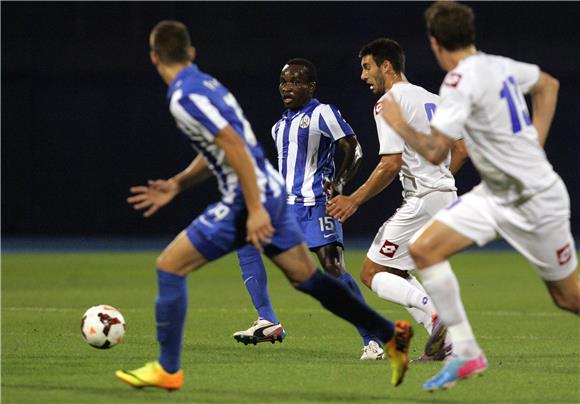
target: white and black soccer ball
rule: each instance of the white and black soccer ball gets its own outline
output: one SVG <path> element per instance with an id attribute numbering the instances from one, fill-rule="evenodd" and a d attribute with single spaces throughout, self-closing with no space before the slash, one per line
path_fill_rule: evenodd
<path id="1" fill-rule="evenodd" d="M 99 305 L 89 308 L 84 314 L 81 321 L 81 333 L 85 341 L 90 345 L 96 348 L 103 349 L 111 348 L 121 342 L 125 333 L 125 321 L 123 315 L 114 307 L 106 305 Z"/>

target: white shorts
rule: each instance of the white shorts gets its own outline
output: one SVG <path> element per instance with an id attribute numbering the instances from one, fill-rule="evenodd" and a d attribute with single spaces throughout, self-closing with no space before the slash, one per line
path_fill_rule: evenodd
<path id="1" fill-rule="evenodd" d="M 409 240 L 419 230 L 440 210 L 449 205 L 457 196 L 455 191 L 436 191 L 421 197 L 411 197 L 405 198 L 401 206 L 379 229 L 367 253 L 367 257 L 376 264 L 406 271 L 415 270 L 415 265 L 408 251 Z"/>
<path id="2" fill-rule="evenodd" d="M 534 265 L 542 279 L 549 281 L 562 280 L 576 270 L 577 259 L 574 241 L 570 228 L 570 199 L 564 183 L 559 180 L 549 188 L 539 193 L 521 205 L 507 206 L 498 204 L 488 189 L 481 184 L 468 193 L 460 197 L 456 203 L 438 213 L 433 220 L 440 221 L 481 246 L 499 237 L 503 238 Z"/>

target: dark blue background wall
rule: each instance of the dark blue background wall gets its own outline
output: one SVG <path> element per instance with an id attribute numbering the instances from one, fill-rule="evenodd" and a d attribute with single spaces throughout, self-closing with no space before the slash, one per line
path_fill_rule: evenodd
<path id="1" fill-rule="evenodd" d="M 337 104 L 358 135 L 365 151 L 365 162 L 353 183 L 360 184 L 376 164 L 377 141 L 371 109 L 376 98 L 360 80 L 357 53 L 361 46 L 379 36 L 393 37 L 406 49 L 408 78 L 436 93 L 444 74 L 437 66 L 427 43 L 422 13 L 429 3 L 354 2 L 164 3 L 145 2 L 59 3 L 2 2 L 2 111 L 2 235 L 114 235 L 176 233 L 217 197 L 214 181 L 182 196 L 150 220 L 144 220 L 125 203 L 129 187 L 151 178 L 165 178 L 184 168 L 194 155 L 178 135 L 164 101 L 165 87 L 148 61 L 148 32 L 160 19 L 180 19 L 190 28 L 200 67 L 217 77 L 237 96 L 272 161 L 276 161 L 269 132 L 282 110 L 277 91 L 278 74 L 285 61 L 292 57 L 309 57 L 319 68 L 318 99 Z M 478 48 L 490 53 L 504 54 L 520 60 L 537 63 L 560 80 L 561 88 L 558 109 L 546 149 L 550 160 L 568 185 L 573 203 L 573 225 L 576 236 L 580 234 L 579 136 L 578 132 L 580 3 L 501 3 L 483 2 L 471 4 L 477 13 Z M 400 203 L 400 187 L 396 183 L 360 210 L 346 225 L 346 234 L 371 236 Z M 456 178 L 461 192 L 466 192 L 480 180 L 469 164 Z"/>

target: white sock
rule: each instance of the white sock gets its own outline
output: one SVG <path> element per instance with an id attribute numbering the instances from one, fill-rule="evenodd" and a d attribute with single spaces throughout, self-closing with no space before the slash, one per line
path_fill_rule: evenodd
<path id="1" fill-rule="evenodd" d="M 453 352 L 460 357 L 469 359 L 477 357 L 481 351 L 476 341 L 460 297 L 459 285 L 456 277 L 452 270 L 448 261 L 443 261 L 419 271 L 424 287 L 431 297 L 438 311 L 439 318 L 448 328 L 453 346 Z"/>
<path id="2" fill-rule="evenodd" d="M 422 312 L 424 316 L 416 316 L 417 312 L 409 310 L 409 313 L 419 322 L 425 326 L 425 316 L 431 319 L 431 315 L 435 312 L 435 308 L 432 303 L 430 298 L 422 289 L 418 289 L 402 277 L 386 272 L 379 272 L 373 277 L 371 285 L 374 292 L 381 298 L 404 306 L 407 308 L 413 308 Z"/>
<path id="3" fill-rule="evenodd" d="M 432 311 L 428 314 L 422 311 L 412 308 L 408 308 L 407 310 L 413 317 L 417 322 L 423 325 L 426 329 L 429 335 L 431 335 L 432 329 L 432 322 L 433 314 L 437 314 L 435 308 L 429 298 L 431 304 L 428 306 Z M 413 275 L 409 273 L 408 279 L 404 279 L 413 286 L 420 290 L 426 295 L 429 296 L 422 285 Z M 417 312 L 416 315 L 411 312 L 413 311 Z"/>
<path id="4" fill-rule="evenodd" d="M 416 322 L 424 326 L 428 334 L 431 335 L 432 327 L 432 317 L 424 312 L 418 309 L 410 307 L 405 307 L 405 308 L 410 315 L 414 318 Z"/>

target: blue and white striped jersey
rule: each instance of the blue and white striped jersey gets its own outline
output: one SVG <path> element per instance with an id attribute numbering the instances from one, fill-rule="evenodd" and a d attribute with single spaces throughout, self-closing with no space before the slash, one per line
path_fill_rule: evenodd
<path id="1" fill-rule="evenodd" d="M 272 127 L 272 135 L 276 145 L 278 154 L 278 170 L 285 179 L 289 204 L 302 204 L 308 206 L 326 202 L 326 196 L 323 190 L 323 183 L 325 178 L 333 180 L 335 175 L 334 156 L 335 147 L 334 142 L 346 136 L 353 136 L 354 132 L 335 106 L 320 103 L 317 99 L 313 99 L 299 111 L 286 110 L 279 121 Z"/>
<path id="2" fill-rule="evenodd" d="M 211 76 L 199 70 L 199 68 L 194 64 L 181 71 L 170 85 L 167 95 L 170 110 L 179 128 L 194 148 L 203 155 L 210 168 L 218 180 L 218 186 L 224 202 L 232 204 L 236 198 L 239 202 L 242 197 L 241 186 L 237 175 L 225 159 L 225 154 L 214 142 L 214 138 L 219 131 L 229 125 L 243 138 L 252 158 L 260 191 L 262 203 L 268 194 L 277 195 L 283 190 L 283 180 L 264 156 L 263 150 L 257 142 L 251 127 L 236 99 L 220 82 Z"/>

